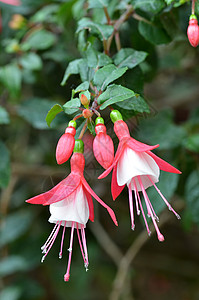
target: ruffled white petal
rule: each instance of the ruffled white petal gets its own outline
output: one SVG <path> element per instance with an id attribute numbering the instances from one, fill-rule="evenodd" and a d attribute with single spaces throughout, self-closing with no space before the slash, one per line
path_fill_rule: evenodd
<path id="1" fill-rule="evenodd" d="M 118 162 L 117 169 L 117 182 L 119 186 L 121 186 L 125 184 L 129 185 L 131 183 L 130 187 L 133 191 L 134 187 L 132 179 L 133 178 L 135 179 L 138 190 L 139 191 L 141 190 L 140 186 L 136 177 L 140 175 L 142 182 L 145 189 L 153 184 L 151 182 L 146 175 L 150 175 L 151 179 L 156 183 L 159 179 L 160 170 L 157 164 L 154 159 L 150 157 L 147 153 L 143 152 L 137 152 L 127 147 L 126 148 Z"/>
<path id="2" fill-rule="evenodd" d="M 51 223 L 57 223 L 58 221 L 62 221 L 62 225 L 64 226 L 66 221 L 66 227 L 71 227 L 72 223 L 72 222 L 76 222 L 85 226 L 88 220 L 89 216 L 89 209 L 87 200 L 86 195 L 83 190 L 81 184 L 72 194 L 65 199 L 59 202 L 50 205 L 50 211 L 51 215 L 49 219 L 50 224 Z"/>

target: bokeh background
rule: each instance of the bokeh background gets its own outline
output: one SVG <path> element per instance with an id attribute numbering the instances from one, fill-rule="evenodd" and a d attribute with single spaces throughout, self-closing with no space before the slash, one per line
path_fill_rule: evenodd
<path id="1" fill-rule="evenodd" d="M 160 228 L 166 239 L 162 244 L 158 241 L 155 233 L 148 237 L 141 217 L 136 217 L 136 232 L 131 232 L 127 193 L 126 189 L 114 203 L 110 193 L 110 176 L 100 182 L 97 177 L 103 171 L 92 155 L 92 136 L 87 132 L 84 138 L 86 163 L 85 176 L 94 191 L 109 205 L 114 209 L 120 226 L 116 229 L 106 211 L 95 203 L 95 223 L 89 223 L 86 230 L 90 264 L 89 271 L 85 272 L 77 239 L 75 239 L 71 270 L 71 278 L 68 284 L 63 281 L 68 256 L 69 230 L 65 239 L 65 252 L 61 261 L 58 257 L 61 235 L 57 239 L 44 263 L 40 264 L 41 256 L 40 248 L 53 228 L 48 222 L 49 214 L 48 207 L 35 206 L 25 203 L 26 199 L 48 190 L 70 173 L 69 161 L 61 166 L 56 165 L 55 154 L 56 144 L 71 117 L 63 113 L 59 114 L 52 123 L 51 128 L 47 126 L 45 119 L 48 110 L 56 103 L 64 104 L 70 98 L 71 90 L 81 83 L 78 75 L 71 76 L 65 86 L 60 86 L 66 66 L 71 60 L 80 57 L 80 42 L 75 33 L 78 20 L 83 16 L 87 15 L 99 20 L 100 16 L 99 9 L 87 10 L 87 1 L 43 0 L 23 0 L 21 6 L 15 7 L 0 3 L 2 30 L 0 37 L 0 185 L 1 191 L 0 218 L 0 300 L 77 300 L 105 299 L 142 300 L 150 299 L 173 300 L 199 300 L 199 294 L 199 101 L 199 51 L 190 46 L 186 35 L 191 1 L 165 1 L 165 7 L 158 15 L 158 20 L 169 38 L 165 43 L 158 42 L 163 36 L 157 36 L 155 41 L 148 41 L 139 33 L 137 20 L 130 18 L 121 29 L 121 42 L 124 47 L 132 47 L 149 53 L 147 59 L 137 67 L 127 72 L 123 79 L 128 87 L 139 93 L 143 93 L 150 109 L 150 114 L 133 114 L 124 113 L 133 136 L 145 143 L 161 145 L 155 152 L 164 159 L 170 162 L 182 171 L 182 175 L 161 174 L 159 188 L 182 217 L 180 221 L 166 208 L 153 188 L 149 189 L 149 196 L 160 217 Z M 117 148 L 117 140 L 110 121 L 105 122 Z M 96 38 L 90 36 L 90 42 L 100 49 Z M 110 1 L 122 6 L 129 1 Z M 120 14 L 119 8 L 114 15 L 115 20 Z M 137 10 L 143 17 L 147 17 L 147 13 Z M 108 117 L 108 110 L 104 115 Z"/>

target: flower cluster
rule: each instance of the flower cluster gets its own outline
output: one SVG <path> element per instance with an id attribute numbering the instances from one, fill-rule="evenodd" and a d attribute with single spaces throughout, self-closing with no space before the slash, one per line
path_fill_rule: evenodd
<path id="1" fill-rule="evenodd" d="M 148 187 L 153 186 L 171 211 L 179 218 L 180 218 L 162 194 L 156 185 L 159 180 L 160 170 L 168 172 L 180 174 L 180 171 L 158 157 L 151 151 L 160 145 L 150 146 L 142 143 L 131 137 L 127 125 L 123 120 L 120 112 L 112 109 L 110 117 L 114 124 L 114 131 L 120 141 L 115 156 L 113 142 L 110 136 L 106 134 L 106 129 L 103 118 L 99 116 L 95 121 L 95 131 L 96 135 L 93 142 L 93 152 L 96 159 L 101 166 L 106 170 L 99 176 L 99 180 L 105 177 L 113 170 L 112 177 L 111 189 L 113 200 L 118 197 L 126 185 L 128 189 L 131 221 L 131 227 L 134 231 L 135 226 L 134 217 L 134 207 L 138 214 L 142 213 L 148 234 L 150 235 L 150 230 L 144 210 L 145 205 L 148 218 L 151 218 L 156 230 L 159 241 L 163 241 L 164 237 L 161 233 L 157 225 L 158 218 L 155 212 L 151 201 L 147 195 L 146 190 Z M 61 227 L 63 228 L 59 257 L 62 258 L 65 230 L 67 226 L 71 228 L 70 242 L 68 247 L 69 255 L 67 269 L 63 279 L 68 282 L 70 275 L 70 269 L 72 254 L 74 233 L 76 228 L 79 244 L 86 270 L 88 270 L 88 254 L 86 240 L 85 229 L 88 219 L 94 221 L 93 197 L 106 209 L 117 227 L 117 221 L 113 210 L 108 206 L 98 197 L 85 180 L 84 175 L 85 160 L 83 155 L 84 147 L 81 133 L 79 139 L 75 140 L 76 128 L 76 121 L 73 119 L 68 125 L 64 133 L 59 139 L 56 150 L 56 158 L 58 164 L 62 164 L 70 158 L 71 172 L 66 178 L 50 190 L 44 193 L 27 200 L 28 203 L 36 204 L 49 205 L 50 209 L 50 215 L 49 222 L 55 224 L 53 229 L 47 240 L 41 249 L 43 254 L 42 263 L 52 247 Z M 92 112 L 87 107 L 83 112 L 82 116 L 87 119 L 91 118 Z M 85 106 L 89 107 L 85 99 L 81 99 Z M 140 192 L 143 196 L 144 201 L 142 202 Z M 133 190 L 134 196 L 132 195 Z"/>

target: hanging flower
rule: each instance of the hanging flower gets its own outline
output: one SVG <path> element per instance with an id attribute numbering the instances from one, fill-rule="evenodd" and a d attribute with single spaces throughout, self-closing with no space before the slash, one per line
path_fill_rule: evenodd
<path id="1" fill-rule="evenodd" d="M 157 191 L 170 210 L 179 218 L 180 217 L 174 210 L 157 187 L 156 184 L 159 180 L 160 170 L 168 172 L 180 174 L 181 172 L 151 152 L 151 151 L 160 145 L 150 146 L 139 142 L 131 137 L 130 136 L 128 128 L 126 124 L 122 119 L 122 117 L 119 111 L 111 111 L 111 118 L 114 123 L 114 130 L 119 140 L 119 144 L 113 163 L 104 173 L 99 176 L 99 180 L 105 177 L 113 170 L 111 188 L 113 200 L 115 200 L 127 184 L 129 195 L 129 201 L 132 229 L 134 230 L 135 226 L 134 221 L 133 202 L 132 191 L 134 191 L 135 203 L 138 216 L 141 210 L 149 236 L 151 232 L 150 232 L 140 197 L 139 192 L 142 192 L 145 201 L 148 217 L 151 217 L 156 230 L 159 241 L 163 241 L 164 237 L 160 232 L 156 222 L 159 220 L 147 195 L 146 190 L 148 187 L 153 186 Z"/>
<path id="2" fill-rule="evenodd" d="M 93 143 L 93 149 L 94 155 L 96 159 L 103 168 L 106 169 L 113 163 L 114 155 L 114 149 L 113 142 L 109 135 L 106 134 L 106 127 L 105 127 L 103 118 L 99 117 L 96 120 L 96 126 L 95 128 L 96 136 Z"/>
<path id="3" fill-rule="evenodd" d="M 11 5 L 18 6 L 22 3 L 18 0 L 0 0 L 0 2 Z"/>
<path id="4" fill-rule="evenodd" d="M 86 242 L 85 228 L 88 220 L 94 221 L 94 212 L 92 196 L 103 206 L 107 209 L 115 225 L 117 225 L 117 221 L 113 210 L 109 207 L 95 194 L 86 181 L 83 174 L 84 171 L 85 161 L 83 154 L 83 143 L 80 139 L 75 142 L 74 154 L 71 159 L 71 173 L 57 185 L 47 192 L 34 197 L 26 201 L 29 203 L 35 204 L 50 205 L 50 211 L 51 215 L 49 219 L 49 223 L 54 223 L 55 225 L 50 235 L 45 243 L 41 248 L 44 254 L 41 261 L 43 262 L 50 250 L 58 234 L 62 225 L 63 228 L 59 257 L 62 257 L 65 229 L 67 227 L 71 227 L 71 232 L 69 248 L 68 247 L 69 255 L 67 269 L 63 279 L 68 282 L 70 275 L 70 268 L 72 255 L 72 251 L 74 232 L 76 230 L 81 252 L 86 270 L 88 270 L 88 254 Z"/>
<path id="5" fill-rule="evenodd" d="M 199 43 L 199 28 L 197 19 L 195 15 L 193 13 L 190 17 L 189 21 L 189 25 L 187 29 L 187 35 L 190 43 L 193 47 L 197 47 Z"/>
<path id="6" fill-rule="evenodd" d="M 65 131 L 65 132 L 60 138 L 57 145 L 56 150 L 56 159 L 58 164 L 62 164 L 67 161 L 70 157 L 73 151 L 75 143 L 75 139 L 74 137 L 76 133 L 76 122 L 73 120 L 69 122 L 68 126 Z"/>

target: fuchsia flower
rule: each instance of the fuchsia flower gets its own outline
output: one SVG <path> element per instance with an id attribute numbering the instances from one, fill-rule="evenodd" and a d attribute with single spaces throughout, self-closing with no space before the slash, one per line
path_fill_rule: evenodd
<path id="1" fill-rule="evenodd" d="M 22 3 L 18 0 L 0 0 L 0 2 L 11 5 L 18 6 Z"/>
<path id="2" fill-rule="evenodd" d="M 199 43 L 199 28 L 197 19 L 195 15 L 193 15 L 195 14 L 191 15 L 189 21 L 189 25 L 187 29 L 187 35 L 190 43 L 193 47 L 197 47 Z"/>
<path id="3" fill-rule="evenodd" d="M 65 227 L 71 227 L 71 232 L 69 250 L 69 256 L 67 270 L 63 280 L 68 281 L 70 276 L 70 267 L 72 255 L 72 250 L 74 233 L 74 229 L 76 229 L 79 243 L 86 270 L 88 269 L 88 255 L 86 243 L 85 229 L 88 219 L 94 222 L 94 212 L 92 196 L 103 206 L 107 209 L 115 225 L 117 225 L 117 221 L 113 210 L 109 207 L 95 194 L 86 181 L 83 174 L 84 171 L 85 161 L 83 154 L 83 143 L 80 139 L 75 142 L 74 154 L 71 159 L 71 173 L 56 186 L 47 192 L 39 195 L 26 201 L 29 203 L 35 204 L 50 205 L 50 211 L 51 215 L 49 219 L 49 223 L 56 223 L 50 235 L 42 248 L 44 255 L 42 258 L 42 262 L 43 262 L 51 248 L 59 232 L 61 226 L 63 226 L 63 230 L 61 242 L 61 246 L 59 256 L 61 259 L 65 232 Z"/>
<path id="4" fill-rule="evenodd" d="M 130 136 L 128 128 L 121 115 L 118 111 L 111 111 L 111 118 L 114 123 L 114 130 L 119 140 L 119 144 L 113 163 L 104 173 L 99 176 L 99 180 L 105 177 L 113 170 L 111 188 L 113 200 L 117 198 L 127 184 L 129 192 L 129 201 L 132 229 L 134 230 L 135 226 L 134 221 L 132 189 L 134 192 L 136 209 L 139 216 L 141 210 L 149 236 L 151 232 L 150 232 L 143 208 L 139 193 L 142 192 L 145 202 L 148 216 L 151 217 L 156 230 L 159 241 L 163 241 L 164 237 L 160 232 L 156 222 L 159 220 L 147 195 L 146 190 L 149 186 L 154 186 L 157 191 L 170 210 L 179 218 L 180 217 L 174 210 L 162 194 L 155 184 L 159 181 L 160 170 L 168 172 L 180 174 L 181 172 L 151 152 L 151 151 L 160 145 L 150 146 L 139 142 L 131 137 Z"/>
<path id="5" fill-rule="evenodd" d="M 76 122 L 74 121 L 70 121 L 67 128 L 66 128 L 65 132 L 60 138 L 57 145 L 56 150 L 56 159 L 58 164 L 62 164 L 67 161 L 70 157 L 73 151 L 75 143 L 75 139 L 74 137 L 76 133 Z"/>
<path id="6" fill-rule="evenodd" d="M 106 133 L 106 127 L 105 127 L 103 118 L 99 117 L 96 120 L 96 126 L 95 128 L 96 136 L 93 143 L 93 149 L 94 155 L 96 159 L 103 168 L 106 169 L 113 163 L 114 155 L 114 147 L 112 139 Z"/>

